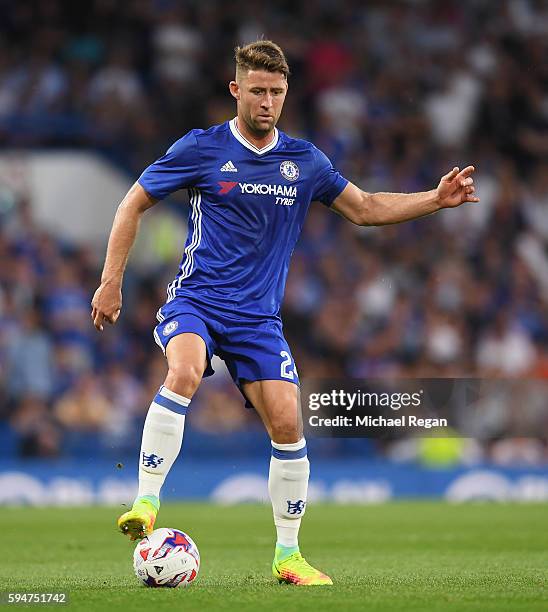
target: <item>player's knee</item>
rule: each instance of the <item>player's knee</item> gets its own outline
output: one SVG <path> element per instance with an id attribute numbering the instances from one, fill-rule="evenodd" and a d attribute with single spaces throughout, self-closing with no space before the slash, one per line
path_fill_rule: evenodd
<path id="1" fill-rule="evenodd" d="M 191 398 L 197 389 L 201 381 L 202 373 L 197 367 L 191 364 L 185 362 L 181 363 L 170 364 L 165 383 L 167 388 L 187 398 Z"/>
<path id="2" fill-rule="evenodd" d="M 288 444 L 297 442 L 301 439 L 302 435 L 296 416 L 295 417 L 278 419 L 270 424 L 270 436 L 273 442 L 280 444 Z"/>

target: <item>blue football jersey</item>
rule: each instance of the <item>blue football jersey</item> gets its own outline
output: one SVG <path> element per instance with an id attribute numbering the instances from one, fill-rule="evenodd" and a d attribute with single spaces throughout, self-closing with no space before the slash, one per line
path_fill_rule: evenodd
<path id="1" fill-rule="evenodd" d="M 284 292 L 290 259 L 299 236 L 311 201 L 318 200 L 329 207 L 349 182 L 333 168 L 328 158 L 312 144 L 304 140 L 292 138 L 275 128 L 272 142 L 260 150 L 242 136 L 235 119 L 205 130 L 192 130 L 173 144 L 166 154 L 148 167 L 137 181 L 153 198 L 162 199 L 181 188 L 187 188 L 190 196 L 189 230 L 179 272 L 168 288 L 168 301 L 181 296 L 235 316 L 278 317 Z"/>

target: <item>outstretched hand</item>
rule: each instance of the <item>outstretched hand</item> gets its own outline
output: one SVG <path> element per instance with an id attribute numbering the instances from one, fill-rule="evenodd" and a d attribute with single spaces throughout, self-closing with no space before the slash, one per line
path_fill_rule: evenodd
<path id="1" fill-rule="evenodd" d="M 474 195 L 475 190 L 472 175 L 475 170 L 474 166 L 468 166 L 461 171 L 457 166 L 442 178 L 437 188 L 437 193 L 441 208 L 456 207 L 466 202 L 471 202 L 475 203 L 481 200 Z"/>

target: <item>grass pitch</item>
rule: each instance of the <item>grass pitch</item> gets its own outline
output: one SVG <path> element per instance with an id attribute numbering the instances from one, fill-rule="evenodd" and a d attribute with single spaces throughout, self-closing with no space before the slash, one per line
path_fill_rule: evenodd
<path id="1" fill-rule="evenodd" d="M 334 587 L 302 588 L 278 584 L 269 572 L 274 547 L 271 511 L 269 506 L 250 505 L 226 507 L 203 504 L 164 504 L 156 526 L 176 527 L 188 532 L 198 545 L 203 560 L 197 581 L 187 589 L 149 589 L 139 584 L 132 571 L 133 544 L 115 531 L 115 520 L 124 508 L 3 509 L 4 523 L 1 590 L 24 592 L 68 592 L 69 602 L 64 609 L 101 611 L 166 610 L 309 610 L 428 611 L 432 610 L 531 611 L 548 610 L 546 580 L 548 569 L 548 510 L 545 505 L 451 505 L 433 502 L 420 502 L 364 506 L 311 505 L 301 528 L 301 549 L 309 561 L 333 577 Z"/>

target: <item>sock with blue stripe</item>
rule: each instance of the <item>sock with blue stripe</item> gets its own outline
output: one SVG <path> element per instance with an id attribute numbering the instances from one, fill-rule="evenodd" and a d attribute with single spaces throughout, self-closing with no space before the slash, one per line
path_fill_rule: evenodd
<path id="1" fill-rule="evenodd" d="M 272 453 L 270 465 L 268 488 L 272 504 L 274 521 L 277 533 L 276 559 L 280 560 L 298 550 L 298 534 L 302 517 L 305 513 L 309 473 L 309 465 L 305 439 L 301 438 L 298 442 L 289 444 L 281 444 L 272 442 Z M 284 556 L 278 557 L 279 553 Z"/>
<path id="2" fill-rule="evenodd" d="M 138 497 L 154 497 L 159 500 L 160 490 L 168 473 L 181 450 L 186 412 L 190 402 L 190 400 L 162 386 L 152 402 L 145 421 L 143 432 L 139 464 L 139 488 Z"/>

